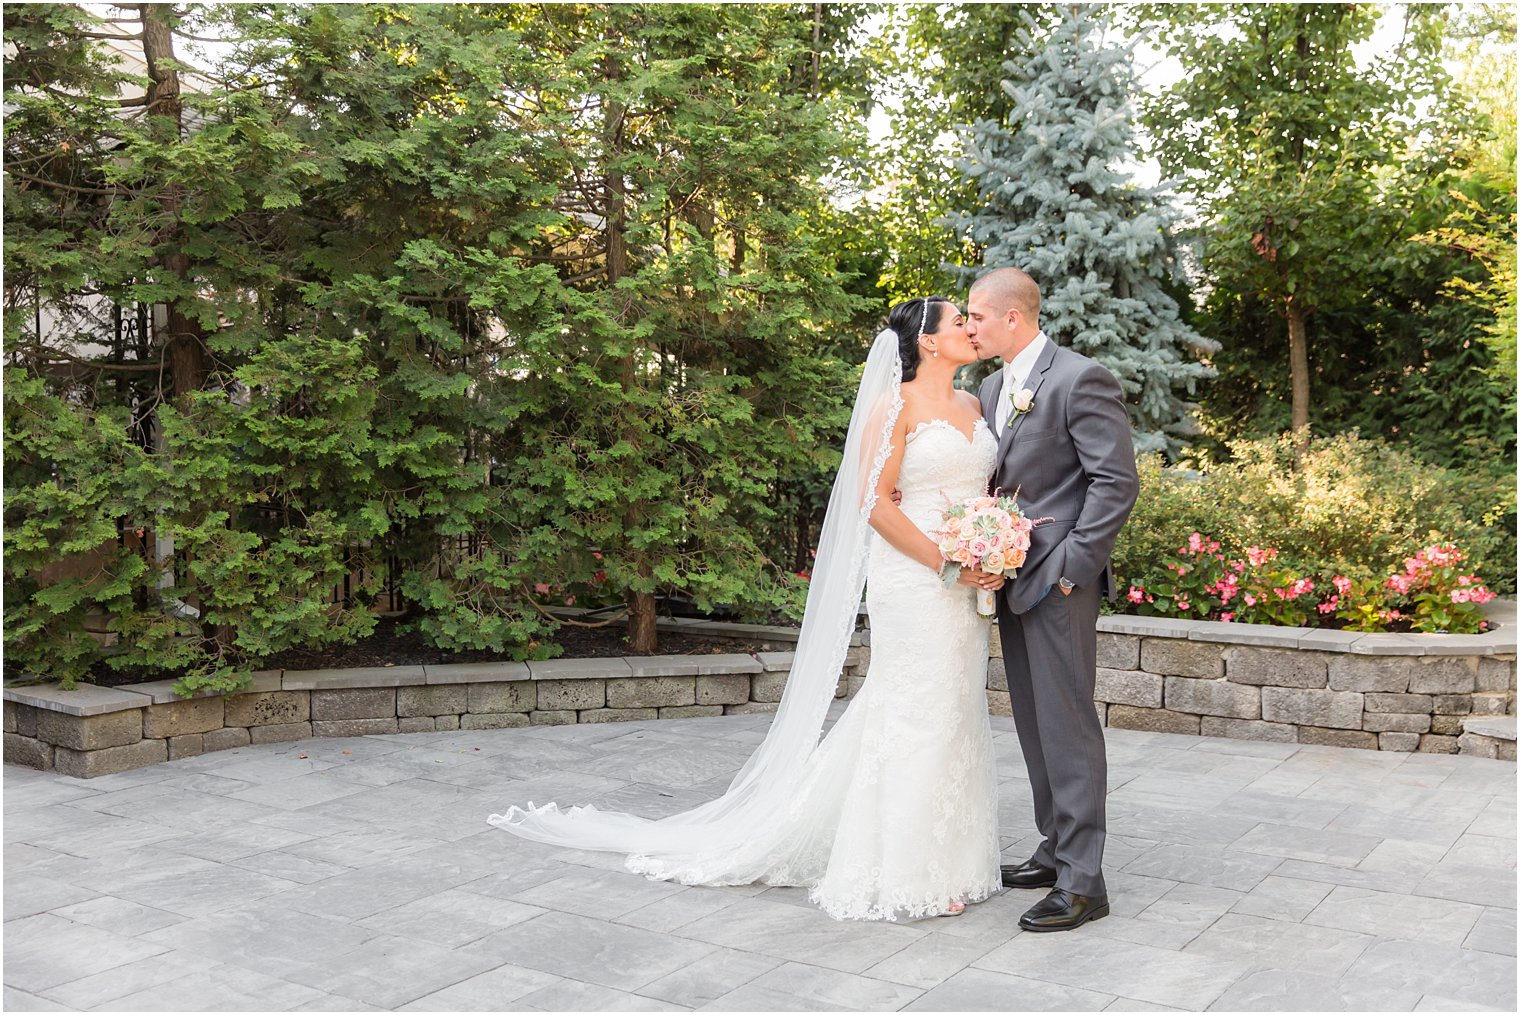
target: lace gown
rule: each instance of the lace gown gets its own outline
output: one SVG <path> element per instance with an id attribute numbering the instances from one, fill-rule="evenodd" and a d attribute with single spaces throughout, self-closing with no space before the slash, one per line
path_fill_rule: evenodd
<path id="1" fill-rule="evenodd" d="M 808 886 L 811 900 L 835 919 L 889 920 L 918 918 L 943 912 L 953 899 L 982 900 L 1000 889 L 995 768 L 985 694 L 989 621 L 976 614 L 974 590 L 964 586 L 945 587 L 935 573 L 873 536 L 869 560 L 866 599 L 871 621 L 871 663 L 863 686 L 812 755 L 786 814 L 772 828 L 759 829 L 737 856 L 731 850 L 708 859 L 688 857 L 675 869 L 648 857 L 631 856 L 627 865 L 637 872 L 692 884 L 762 883 Z M 980 419 L 970 439 L 945 420 L 923 423 L 908 436 L 898 480 L 902 509 L 922 531 L 936 529 L 946 504 L 983 493 L 995 462 L 997 440 Z"/>

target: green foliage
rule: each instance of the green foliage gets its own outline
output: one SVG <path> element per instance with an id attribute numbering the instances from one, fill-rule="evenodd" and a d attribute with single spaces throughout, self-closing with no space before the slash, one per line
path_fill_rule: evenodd
<path id="1" fill-rule="evenodd" d="M 1167 467 L 1154 455 L 1140 462 L 1141 489 L 1134 513 L 1122 531 L 1112 559 L 1121 585 L 1168 579 L 1164 567 L 1195 532 L 1220 543 L 1228 557 L 1245 557 L 1246 547 L 1276 548 L 1280 566 L 1325 588 L 1333 576 L 1380 581 L 1402 569 L 1404 560 L 1431 543 L 1433 534 L 1462 548 L 1473 571 L 1497 592 L 1514 593 L 1515 495 L 1512 474 L 1480 467 L 1463 472 L 1426 465 L 1397 447 L 1349 434 L 1314 440 L 1295 463 L 1296 441 L 1291 437 L 1231 442 L 1232 459 L 1201 474 Z"/>
<path id="2" fill-rule="evenodd" d="M 262 5 L 149 11 L 173 30 L 236 40 L 185 93 L 185 119 L 114 101 L 130 85 L 81 34 L 94 18 L 71 5 L 6 10 L 7 164 L 34 168 L 6 176 L 6 306 L 37 309 L 7 316 L 7 505 L 7 652 L 14 666 L 72 679 L 95 665 L 184 673 L 180 688 L 230 687 L 260 659 L 287 648 L 351 640 L 372 629 L 376 608 L 396 604 L 435 645 L 541 658 L 559 651 L 533 586 L 596 587 L 626 601 L 668 593 L 765 614 L 794 607 L 799 583 L 770 547 L 805 556 L 819 478 L 830 473 L 865 335 L 851 331 L 869 308 L 820 236 L 865 236 L 865 223 L 832 214 L 819 181 L 859 149 L 843 125 L 865 97 L 841 41 L 861 12 L 774 6 Z M 203 368 L 173 353 L 160 306 L 198 332 Z M 112 305 L 147 308 L 148 330 L 111 335 Z M 104 654 L 85 623 L 116 641 Z M 876 257 L 862 241 L 861 275 Z"/>
<path id="3" fill-rule="evenodd" d="M 1183 438 L 1196 431 L 1190 399 L 1213 371 L 1202 359 L 1219 347 L 1187 326 L 1167 285 L 1179 276 L 1174 230 L 1176 216 L 1167 187 L 1142 187 L 1119 167 L 1136 156 L 1131 107 L 1135 86 L 1131 46 L 1118 39 L 1109 20 L 1076 7 L 1043 37 L 1038 20 L 1028 15 L 1014 38 L 1014 48 L 1033 55 L 1005 63 L 1001 85 L 1011 107 L 1005 123 L 981 119 L 973 127 L 969 154 L 960 166 L 976 186 L 976 201 L 954 217 L 981 250 L 980 265 L 960 271 L 966 285 L 983 269 L 1010 266 L 1026 269 L 1041 284 L 1040 324 L 1054 341 L 1098 360 L 1114 374 L 1125 392 L 1137 450 L 1178 451 Z"/>

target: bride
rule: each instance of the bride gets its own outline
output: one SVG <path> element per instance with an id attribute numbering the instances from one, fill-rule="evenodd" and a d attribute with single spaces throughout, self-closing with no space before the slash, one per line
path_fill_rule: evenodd
<path id="1" fill-rule="evenodd" d="M 1000 890 L 996 779 L 985 692 L 989 622 L 976 613 L 974 587 L 999 588 L 1003 578 L 968 570 L 951 581 L 932 533 L 948 504 L 985 493 L 998 448 L 975 397 L 952 386 L 956 369 L 977 359 L 958 308 L 945 297 L 931 296 L 894 305 L 868 356 L 821 537 L 791 674 L 770 731 L 721 798 L 657 821 L 584 807 L 512 806 L 489 823 L 520 836 L 553 844 L 626 853 L 628 869 L 658 879 L 705 885 L 760 883 L 808 887 L 810 899 L 835 919 L 890 920 L 954 914 Z M 856 618 L 863 584 L 871 623 L 872 650 L 867 679 L 831 730 L 819 741 Z"/>

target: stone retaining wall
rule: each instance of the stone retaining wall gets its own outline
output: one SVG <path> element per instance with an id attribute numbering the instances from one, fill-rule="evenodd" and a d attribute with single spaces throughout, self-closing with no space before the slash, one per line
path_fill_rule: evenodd
<path id="1" fill-rule="evenodd" d="M 1511 620 L 1490 632 L 1477 636 L 1376 634 L 1118 616 L 1100 618 L 1095 703 L 1103 723 L 1112 727 L 1290 743 L 1321 744 L 1383 750 L 1478 754 L 1514 760 L 1514 716 L 1516 709 L 1516 650 L 1512 603 Z M 988 684 L 994 708 L 1007 707 L 1007 686 L 1000 646 L 994 630 Z M 1466 731 L 1463 723 L 1494 719 L 1483 733 Z"/>
<path id="2" fill-rule="evenodd" d="M 250 691 L 230 696 L 207 694 L 183 700 L 172 693 L 172 680 L 110 688 L 86 684 L 67 692 L 50 685 L 7 687 L 4 692 L 4 760 L 85 778 L 237 746 L 310 738 L 690 717 L 776 711 L 793 660 L 792 652 L 761 652 L 755 655 L 661 656 L 312 671 L 267 671 L 255 674 Z M 859 644 L 851 648 L 835 694 L 843 697 L 868 667 L 869 648 Z"/>

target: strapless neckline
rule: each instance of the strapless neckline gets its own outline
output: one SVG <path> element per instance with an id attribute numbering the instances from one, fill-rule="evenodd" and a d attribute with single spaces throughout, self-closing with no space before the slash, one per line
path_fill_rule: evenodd
<path id="1" fill-rule="evenodd" d="M 912 431 L 908 433 L 905 439 L 905 443 L 911 443 L 920 433 L 932 427 L 939 426 L 946 428 L 954 432 L 969 444 L 974 444 L 979 427 L 990 431 L 984 417 L 978 416 L 975 421 L 969 436 L 951 421 L 943 418 L 935 418 L 923 421 L 916 425 Z"/>

